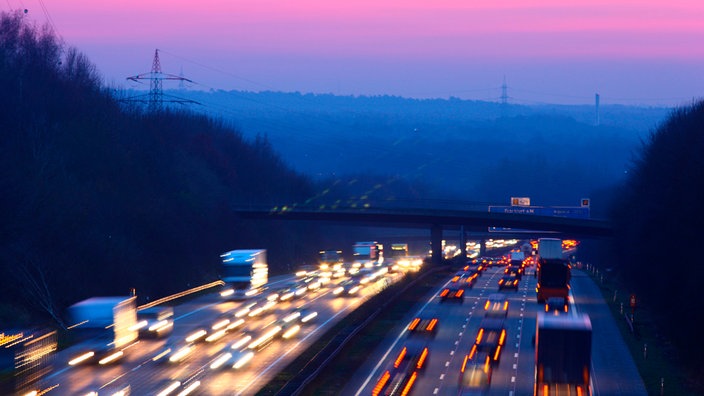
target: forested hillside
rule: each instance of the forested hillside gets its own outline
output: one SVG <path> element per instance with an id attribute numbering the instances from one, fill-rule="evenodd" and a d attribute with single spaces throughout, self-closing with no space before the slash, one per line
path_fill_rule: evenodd
<path id="1" fill-rule="evenodd" d="M 37 313 L 60 322 L 63 306 L 94 295 L 125 295 L 134 287 L 141 298 L 158 297 L 218 278 L 221 252 L 238 248 L 268 248 L 272 273 L 282 272 L 307 255 L 314 256 L 319 248 L 315 230 L 304 224 L 243 223 L 234 217 L 230 208 L 237 203 L 289 202 L 304 201 L 315 190 L 308 179 L 286 167 L 264 138 L 245 141 L 239 133 L 223 122 L 186 112 L 166 111 L 151 113 L 115 100 L 88 59 L 75 49 L 65 47 L 49 30 L 26 24 L 20 14 L 2 14 L 0 21 L 0 178 L 2 221 L 0 225 L 0 324 L 21 323 Z"/>
<path id="2" fill-rule="evenodd" d="M 679 109 L 645 141 L 631 169 L 628 180 L 614 192 L 615 203 L 612 212 L 617 238 L 606 259 L 617 275 L 647 305 L 657 312 L 659 329 L 674 345 L 690 367 L 699 368 L 693 377 L 702 386 L 702 373 L 701 357 L 704 352 L 696 323 L 702 323 L 704 316 L 699 308 L 704 272 L 696 250 L 701 242 L 701 228 L 704 223 L 704 212 L 700 210 L 704 197 L 704 158 L 704 101 Z"/>

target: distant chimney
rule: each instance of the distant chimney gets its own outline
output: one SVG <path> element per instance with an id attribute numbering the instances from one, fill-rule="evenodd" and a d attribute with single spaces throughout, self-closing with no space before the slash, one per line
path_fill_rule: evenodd
<path id="1" fill-rule="evenodd" d="M 600 100 L 600 96 L 597 92 L 595 95 L 595 125 L 598 126 L 600 125 L 599 104 Z"/>

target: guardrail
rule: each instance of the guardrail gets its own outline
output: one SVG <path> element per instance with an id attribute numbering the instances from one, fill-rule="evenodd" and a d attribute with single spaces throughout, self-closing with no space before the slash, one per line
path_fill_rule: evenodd
<path id="1" fill-rule="evenodd" d="M 137 310 L 141 310 L 147 308 L 153 307 L 176 299 L 214 287 L 218 286 L 222 286 L 225 284 L 222 280 L 218 280 L 210 283 L 192 288 L 185 291 L 168 296 L 158 299 L 146 304 L 137 307 Z"/>
<path id="2" fill-rule="evenodd" d="M 355 336 L 375 319 L 389 304 L 419 281 L 428 275 L 447 268 L 434 268 L 425 271 L 406 285 L 403 289 L 397 291 L 393 297 L 385 299 L 384 302 L 361 323 L 348 331 L 341 332 L 330 340 L 308 363 L 306 367 L 310 366 L 317 367 L 309 374 L 303 373 L 304 370 L 289 381 L 275 394 L 280 395 L 300 395 L 303 391 L 320 373 L 324 369 L 333 361 L 342 350 Z M 322 356 L 326 356 L 319 364 L 315 360 L 320 360 Z M 328 352 L 332 345 L 336 347 Z M 306 378 L 300 379 L 301 376 Z M 370 298 L 365 304 L 371 300 Z"/>

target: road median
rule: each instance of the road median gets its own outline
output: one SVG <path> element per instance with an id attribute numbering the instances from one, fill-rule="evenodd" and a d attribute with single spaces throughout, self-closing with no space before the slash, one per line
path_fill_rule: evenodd
<path id="1" fill-rule="evenodd" d="M 401 280 L 372 297 L 326 332 L 320 338 L 259 391 L 256 395 L 337 395 L 351 375 L 366 359 L 367 352 L 382 342 L 395 323 L 399 320 L 417 304 L 419 295 L 424 295 L 442 279 L 446 279 L 449 273 L 449 267 L 442 267 L 408 274 Z"/>

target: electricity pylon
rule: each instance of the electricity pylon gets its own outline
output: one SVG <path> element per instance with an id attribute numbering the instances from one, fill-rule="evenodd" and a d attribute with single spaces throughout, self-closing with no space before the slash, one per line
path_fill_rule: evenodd
<path id="1" fill-rule="evenodd" d="M 141 83 L 141 80 L 150 80 L 150 92 L 146 95 L 139 95 L 126 99 L 130 101 L 145 103 L 144 97 L 147 97 L 146 102 L 148 106 L 148 110 L 152 112 L 160 111 L 164 102 L 186 104 L 186 103 L 199 104 L 198 102 L 192 100 L 180 98 L 169 95 L 165 101 L 163 91 L 163 80 L 174 80 L 182 82 L 193 82 L 185 77 L 164 73 L 162 73 L 158 50 L 156 48 L 151 71 L 126 78 L 129 80 Z"/>

